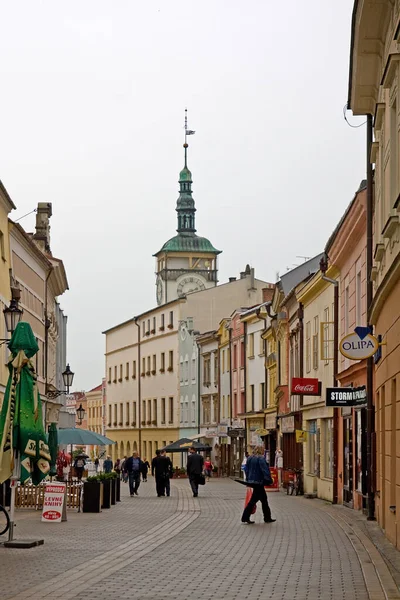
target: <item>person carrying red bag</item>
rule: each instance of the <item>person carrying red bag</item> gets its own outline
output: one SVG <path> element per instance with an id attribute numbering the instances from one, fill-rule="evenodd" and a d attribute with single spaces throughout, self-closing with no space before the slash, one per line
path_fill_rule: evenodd
<path id="1" fill-rule="evenodd" d="M 251 514 L 255 513 L 257 501 L 261 502 L 263 513 L 265 523 L 271 523 L 276 521 L 276 519 L 272 519 L 271 512 L 268 502 L 267 495 L 264 486 L 272 485 L 272 479 L 269 467 L 264 457 L 264 448 L 260 447 L 253 450 L 253 455 L 248 458 L 245 466 L 246 484 L 249 488 L 252 488 L 252 494 L 244 509 L 241 519 L 242 523 L 251 524 L 255 524 L 250 519 Z"/>

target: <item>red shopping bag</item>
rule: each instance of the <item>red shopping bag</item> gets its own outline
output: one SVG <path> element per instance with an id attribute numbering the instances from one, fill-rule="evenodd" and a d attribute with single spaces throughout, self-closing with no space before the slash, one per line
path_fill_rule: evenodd
<path id="1" fill-rule="evenodd" d="M 245 500 L 245 507 L 247 506 L 251 498 L 253 492 L 252 488 L 247 488 Z M 256 505 L 254 505 L 251 514 L 255 514 L 256 510 Z"/>

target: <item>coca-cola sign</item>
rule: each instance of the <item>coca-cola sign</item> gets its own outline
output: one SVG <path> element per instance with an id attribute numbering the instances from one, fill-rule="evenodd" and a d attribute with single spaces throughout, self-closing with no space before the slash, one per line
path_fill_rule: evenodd
<path id="1" fill-rule="evenodd" d="M 291 393 L 293 395 L 298 395 L 305 396 L 303 395 L 318 396 L 321 394 L 319 380 L 314 378 L 292 378 Z"/>

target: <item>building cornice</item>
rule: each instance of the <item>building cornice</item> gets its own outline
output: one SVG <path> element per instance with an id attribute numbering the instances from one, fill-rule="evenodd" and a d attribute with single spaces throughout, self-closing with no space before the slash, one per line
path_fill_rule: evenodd
<path id="1" fill-rule="evenodd" d="M 302 303 L 303 305 L 307 305 L 329 287 L 332 284 L 323 279 L 321 271 L 318 271 L 301 289 L 297 291 L 296 296 L 298 301 Z M 340 273 L 336 266 L 331 266 L 328 270 L 326 274 L 329 278 L 333 279 L 337 279 Z"/>

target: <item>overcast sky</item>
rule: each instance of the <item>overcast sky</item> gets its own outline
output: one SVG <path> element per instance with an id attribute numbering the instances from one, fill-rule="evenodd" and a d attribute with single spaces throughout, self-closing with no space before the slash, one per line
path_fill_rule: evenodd
<path id="1" fill-rule="evenodd" d="M 64 261 L 71 290 L 59 299 L 69 318 L 68 358 L 75 375 L 75 389 L 89 389 L 99 384 L 104 373 L 104 338 L 101 331 L 155 305 L 154 253 L 175 233 L 179 172 L 183 165 L 184 108 L 188 107 L 189 127 L 197 132 L 189 140 L 189 166 L 192 170 L 198 234 L 208 237 L 220 250 L 220 281 L 225 281 L 251 263 L 258 277 L 274 282 L 278 274 L 321 251 L 365 174 L 365 126 L 353 130 L 342 119 L 347 96 L 352 0 L 321 1 L 225 0 L 131 0 L 1 1 L 0 65 L 0 177 L 16 205 L 15 219 L 34 209 L 38 202 L 53 202 L 52 253 Z M 27 231 L 34 229 L 34 214 L 20 221 Z M 349 122 L 356 124 L 363 122 L 348 113 Z"/>

